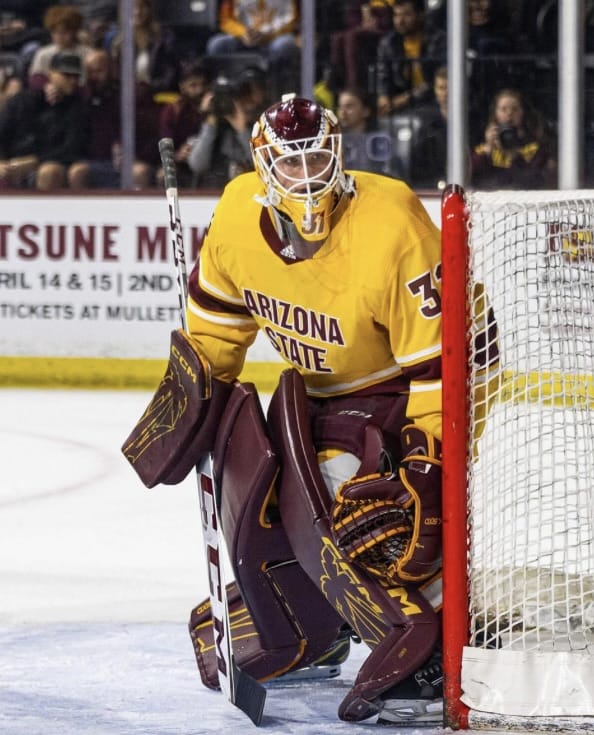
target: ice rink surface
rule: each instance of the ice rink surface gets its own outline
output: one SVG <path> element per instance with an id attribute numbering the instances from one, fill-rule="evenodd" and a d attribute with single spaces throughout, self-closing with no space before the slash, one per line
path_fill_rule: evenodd
<path id="1" fill-rule="evenodd" d="M 208 733 L 262 732 L 271 735 L 304 735 L 406 732 L 439 733 L 443 730 L 405 730 L 368 724 L 353 725 L 339 721 L 335 712 L 369 651 L 362 645 L 355 646 L 338 679 L 269 689 L 261 728 L 257 728 L 218 693 L 205 689 L 200 682 L 186 625 L 191 608 L 207 595 L 195 475 L 175 487 L 144 488 L 122 455 L 119 448 L 146 406 L 151 394 L 142 392 L 1 389 L 0 394 L 0 515 L 0 735 L 202 735 Z"/>

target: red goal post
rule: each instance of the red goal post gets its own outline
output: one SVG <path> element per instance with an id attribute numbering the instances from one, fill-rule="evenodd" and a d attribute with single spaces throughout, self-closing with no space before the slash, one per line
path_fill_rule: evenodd
<path id="1" fill-rule="evenodd" d="M 442 196 L 443 414 L 443 581 L 444 693 L 446 724 L 455 729 L 491 728 L 594 731 L 594 191 L 465 193 L 460 187 L 449 186 Z"/>

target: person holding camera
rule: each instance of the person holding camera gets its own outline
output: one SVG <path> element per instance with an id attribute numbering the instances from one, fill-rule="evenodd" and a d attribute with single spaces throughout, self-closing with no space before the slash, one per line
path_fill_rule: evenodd
<path id="1" fill-rule="evenodd" d="M 198 134 L 194 140 L 187 158 L 187 164 L 194 174 L 196 187 L 200 188 L 220 190 L 237 175 L 253 169 L 253 164 L 250 146 L 250 136 L 252 127 L 265 105 L 265 80 L 256 69 L 247 68 L 236 82 L 221 76 L 215 81 L 207 114 Z"/>
<path id="2" fill-rule="evenodd" d="M 556 161 L 553 155 L 545 130 L 544 124 L 519 91 L 514 89 L 502 89 L 495 95 L 486 127 L 483 141 L 471 151 L 471 185 L 478 189 L 539 189 L 554 188 L 555 184 Z"/>

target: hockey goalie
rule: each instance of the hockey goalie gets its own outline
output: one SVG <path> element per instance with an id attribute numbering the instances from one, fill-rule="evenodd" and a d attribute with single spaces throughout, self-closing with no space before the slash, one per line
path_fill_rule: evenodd
<path id="1" fill-rule="evenodd" d="M 288 95 L 263 113 L 253 129 L 251 144 L 255 170 L 229 182 L 216 208 L 199 257 L 189 277 L 188 332 L 173 331 L 169 367 L 149 406 L 122 449 L 146 486 L 180 482 L 205 454 L 212 457 L 222 528 L 235 578 L 227 591 L 235 661 L 260 683 L 343 662 L 354 640 L 370 650 L 337 713 L 341 719 L 421 724 L 442 722 L 440 621 L 441 510 L 440 235 L 418 198 L 403 182 L 373 174 L 343 170 L 341 136 L 334 113 L 312 101 Z M 265 414 L 254 385 L 239 381 L 246 354 L 260 330 L 287 364 Z M 202 682 L 213 689 L 219 687 L 208 600 L 191 611 L 190 629 Z"/>

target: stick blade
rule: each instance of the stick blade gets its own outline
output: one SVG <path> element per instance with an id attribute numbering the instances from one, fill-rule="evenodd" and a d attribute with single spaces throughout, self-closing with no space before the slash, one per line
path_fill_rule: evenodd
<path id="1" fill-rule="evenodd" d="M 266 690 L 259 682 L 244 671 L 240 669 L 233 663 L 233 689 L 231 699 L 232 703 L 244 712 L 257 727 L 261 724 L 266 696 Z"/>

